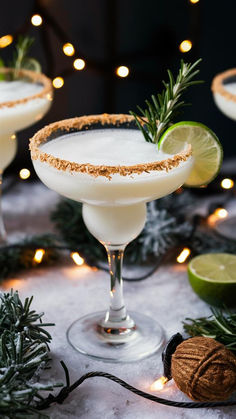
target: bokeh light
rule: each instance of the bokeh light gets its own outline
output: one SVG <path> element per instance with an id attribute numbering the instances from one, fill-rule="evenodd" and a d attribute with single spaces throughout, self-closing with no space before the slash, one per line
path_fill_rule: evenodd
<path id="1" fill-rule="evenodd" d="M 222 219 L 227 217 L 228 215 L 228 211 L 224 208 L 218 208 L 214 211 L 214 214 L 217 218 L 221 218 Z"/>
<path id="2" fill-rule="evenodd" d="M 80 58 L 78 58 L 74 60 L 73 65 L 76 70 L 82 70 L 84 69 L 86 64 L 84 60 Z"/>
<path id="3" fill-rule="evenodd" d="M 192 46 L 192 44 L 191 40 L 184 40 L 180 43 L 179 48 L 179 50 L 183 53 L 185 53 L 191 50 Z"/>
<path id="4" fill-rule="evenodd" d="M 78 252 L 73 252 L 72 251 L 71 256 L 76 265 L 81 266 L 84 264 L 84 259 L 80 256 Z"/>
<path id="5" fill-rule="evenodd" d="M 38 249 L 35 251 L 34 260 L 37 263 L 41 263 L 44 255 L 45 254 L 45 250 L 43 249 Z"/>
<path id="6" fill-rule="evenodd" d="M 179 255 L 176 260 L 177 260 L 178 263 L 184 263 L 189 256 L 191 252 L 189 248 L 184 248 Z"/>
<path id="7" fill-rule="evenodd" d="M 226 178 L 222 180 L 221 183 L 221 187 L 224 189 L 229 189 L 233 188 L 234 184 L 234 181 L 233 180 L 229 178 Z"/>
<path id="8" fill-rule="evenodd" d="M 0 48 L 4 48 L 11 44 L 13 41 L 13 36 L 8 34 L 9 35 L 5 35 L 1 37 L 0 38 Z"/>
<path id="9" fill-rule="evenodd" d="M 62 87 L 64 84 L 64 79 L 62 77 L 58 76 L 59 77 L 54 78 L 52 82 L 52 83 L 54 87 L 55 88 L 57 89 Z"/>
<path id="10" fill-rule="evenodd" d="M 39 26 L 41 25 L 43 21 L 42 17 L 38 14 L 34 14 L 31 18 L 31 22 L 33 26 Z"/>
<path id="11" fill-rule="evenodd" d="M 119 66 L 118 68 L 117 66 L 116 72 L 117 76 L 122 77 L 120 78 L 124 78 L 128 76 L 129 74 L 129 68 L 126 66 Z"/>
<path id="12" fill-rule="evenodd" d="M 67 43 L 63 45 L 63 51 L 65 55 L 69 56 L 73 56 L 75 52 L 74 46 L 70 43 Z"/>
<path id="13" fill-rule="evenodd" d="M 19 175 L 22 180 L 25 180 L 29 178 L 31 174 L 30 170 L 26 168 L 24 168 L 19 171 Z"/>

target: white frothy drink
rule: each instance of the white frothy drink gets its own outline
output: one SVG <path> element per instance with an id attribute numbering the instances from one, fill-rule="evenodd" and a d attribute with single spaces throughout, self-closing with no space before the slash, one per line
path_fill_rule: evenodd
<path id="1" fill-rule="evenodd" d="M 34 167 L 41 180 L 50 188 L 67 197 L 84 203 L 83 210 L 83 216 L 86 224 L 91 233 L 102 242 L 116 245 L 128 243 L 138 235 L 144 226 L 146 215 L 146 202 L 159 198 L 172 192 L 182 185 L 189 175 L 192 165 L 192 157 L 182 162 L 178 166 L 166 172 L 166 170 L 146 172 L 124 176 L 117 174 L 112 175 L 110 180 L 104 176 L 95 177 L 86 173 L 74 172 L 59 170 L 40 160 L 33 160 Z M 52 140 L 40 146 L 41 151 L 71 162 L 104 166 L 128 166 L 164 160 L 170 156 L 159 151 L 156 144 L 146 142 L 140 130 L 130 129 L 99 129 L 74 133 L 70 133 Z"/>
<path id="2" fill-rule="evenodd" d="M 28 97 L 38 93 L 42 90 L 42 84 L 38 83 L 34 83 L 21 80 L 7 81 L 1 80 L 0 85 L 0 103 L 22 99 L 26 97 Z"/>
<path id="3" fill-rule="evenodd" d="M 13 106 L 0 106 L 0 173 L 8 166 L 15 156 L 17 145 L 15 133 L 16 132 L 29 126 L 39 120 L 46 113 L 50 106 L 51 101 L 51 97 L 48 96 L 34 99 L 18 104 L 14 104 L 15 101 L 32 96 L 41 92 L 43 88 L 43 84 L 39 83 L 23 81 L 23 80 L 10 81 L 0 80 L 0 105 L 11 101 Z"/>

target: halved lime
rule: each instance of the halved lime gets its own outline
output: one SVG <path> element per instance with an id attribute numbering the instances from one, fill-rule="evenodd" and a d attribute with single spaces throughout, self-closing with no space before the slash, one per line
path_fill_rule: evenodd
<path id="1" fill-rule="evenodd" d="M 236 255 L 224 253 L 210 253 L 208 254 L 204 254 L 193 258 L 188 265 L 188 275 L 190 284 L 197 295 L 209 304 L 221 307 L 224 306 L 236 306 Z"/>
<path id="2" fill-rule="evenodd" d="M 223 157 L 223 151 L 220 142 L 215 134 L 206 126 L 197 122 L 187 121 L 183 121 L 173 125 L 165 131 L 160 140 L 159 146 L 162 151 L 169 154 L 175 154 L 183 150 L 186 143 L 191 144 L 194 161 L 194 166 L 185 184 L 187 186 L 192 187 L 196 187 L 208 184 L 210 182 L 216 177 L 220 169 Z"/>

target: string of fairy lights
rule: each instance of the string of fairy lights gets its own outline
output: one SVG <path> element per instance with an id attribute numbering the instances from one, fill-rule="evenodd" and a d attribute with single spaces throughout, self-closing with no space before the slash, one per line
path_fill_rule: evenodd
<path id="1" fill-rule="evenodd" d="M 84 58 L 76 56 L 76 50 L 73 43 L 68 41 L 63 44 L 61 48 L 64 54 L 69 57 L 75 57 L 72 64 L 74 69 L 78 71 L 86 70 L 86 62 Z M 118 76 L 116 77 L 124 78 L 128 77 L 130 73 L 130 69 L 126 64 L 121 64 L 114 69 L 114 73 Z M 39 13 L 34 13 L 30 18 L 30 22 L 32 26 L 40 28 L 44 24 L 44 20 L 43 16 Z M 182 53 L 187 53 L 192 49 L 193 45 L 193 41 L 190 39 L 185 39 L 180 42 L 179 47 L 179 51 Z M 14 36 L 11 34 L 7 34 L 0 37 L 0 49 L 8 47 L 14 40 Z M 60 75 L 56 75 L 52 81 L 54 88 L 59 89 L 63 87 L 65 82 L 64 77 Z M 188 0 L 189 3 L 193 5 L 197 5 L 200 0 Z"/>
<path id="2" fill-rule="evenodd" d="M 81 71 L 86 69 L 87 64 L 84 58 L 78 56 L 76 49 L 72 42 L 68 42 L 62 43 L 61 47 L 64 54 L 68 57 L 73 59 L 72 66 L 72 70 Z M 35 2 L 35 8 L 42 9 L 41 15 L 39 12 L 33 14 L 27 18 L 27 25 L 31 25 L 36 28 L 39 28 L 46 23 L 47 23 L 48 17 L 40 2 Z M 120 78 L 126 78 L 130 75 L 131 69 L 127 65 L 121 64 L 113 69 L 115 75 Z M 13 43 L 15 35 L 10 34 L 6 34 L 0 37 L 0 49 L 6 48 Z M 185 39 L 179 43 L 179 51 L 182 53 L 188 53 L 192 49 L 193 45 L 193 41 L 190 39 Z M 56 75 L 52 80 L 53 85 L 55 89 L 61 89 L 65 83 L 65 78 L 61 75 Z M 19 177 L 23 180 L 29 179 L 31 173 L 28 168 L 22 168 L 19 172 Z M 54 29 L 56 30 L 61 39 L 66 37 L 65 36 L 64 32 L 59 28 L 57 23 L 50 16 L 49 24 L 54 23 L 56 25 Z M 192 5 L 196 5 L 201 0 L 187 0 Z M 68 70 L 64 73 L 68 74 Z"/>
<path id="3" fill-rule="evenodd" d="M 37 248 L 39 249 L 36 249 L 34 254 L 33 259 L 36 264 L 40 264 L 42 262 L 46 252 L 46 250 L 42 248 Z M 81 266 L 84 265 L 85 261 L 84 260 L 80 255 L 78 252 L 71 252 L 70 255 L 72 259 L 77 266 Z"/>
<path id="4" fill-rule="evenodd" d="M 208 227 L 214 227 L 218 221 L 222 220 L 228 217 L 228 212 L 225 208 L 221 207 L 217 207 L 213 212 L 209 214 L 206 220 Z M 176 263 L 181 264 L 187 262 L 190 257 L 192 252 L 189 247 L 184 247 L 176 257 Z M 227 191 L 232 190 L 235 184 L 234 180 L 229 178 L 223 178 L 220 182 L 220 186 L 223 190 Z M 70 256 L 74 262 L 77 266 L 81 266 L 85 264 L 85 260 L 80 256 L 79 252 L 75 251 L 70 253 Z M 33 259 L 34 259 L 35 263 L 40 264 L 43 260 L 43 258 L 46 252 L 45 249 L 36 249 Z M 182 187 L 175 193 L 180 193 L 184 192 Z"/>
<path id="5" fill-rule="evenodd" d="M 64 54 L 68 57 L 73 58 L 72 66 L 75 71 L 82 71 L 86 69 L 86 60 L 78 55 L 73 43 L 68 41 L 62 44 L 61 47 Z M 220 207 L 215 209 L 213 213 L 209 215 L 207 221 L 210 226 L 214 226 L 219 219 L 223 219 L 227 217 L 228 213 L 226 209 Z M 129 75 L 131 70 L 126 64 L 121 64 L 113 70 L 116 76 L 120 78 L 127 78 Z M 39 13 L 34 13 L 30 18 L 30 24 L 38 29 L 40 27 L 45 24 L 43 15 Z M 184 39 L 179 43 L 178 48 L 180 52 L 184 54 L 189 52 L 193 46 L 193 39 Z M 7 34 L 0 37 L 0 49 L 6 48 L 14 42 L 14 35 L 10 34 Z M 191 254 L 191 249 L 184 247 L 175 260 L 181 264 L 187 261 Z M 220 187 L 224 190 L 228 190 L 234 188 L 234 180 L 229 178 L 225 178 L 220 181 Z M 53 78 L 52 82 L 55 89 L 59 89 L 63 87 L 65 82 L 63 75 L 58 75 Z M 39 264 L 42 262 L 45 255 L 45 249 L 35 249 L 34 259 L 35 263 Z M 80 256 L 78 252 L 71 252 L 70 256 L 76 265 L 81 266 L 84 264 L 84 259 Z M 20 179 L 24 181 L 30 178 L 31 174 L 30 170 L 27 168 L 22 168 L 19 172 Z M 192 5 L 197 5 L 201 0 L 187 0 Z"/>

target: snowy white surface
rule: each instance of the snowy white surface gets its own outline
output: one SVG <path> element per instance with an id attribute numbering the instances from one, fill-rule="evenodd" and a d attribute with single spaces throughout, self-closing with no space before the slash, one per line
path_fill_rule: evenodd
<path id="1" fill-rule="evenodd" d="M 107 308 L 109 280 L 108 275 L 101 271 L 96 271 L 86 266 L 76 267 L 68 256 L 68 261 L 53 268 L 32 270 L 20 274 L 2 283 L 0 287 L 1 291 L 8 291 L 11 287 L 18 289 L 22 298 L 34 295 L 33 308 L 45 312 L 44 321 L 55 322 L 57 326 L 49 328 L 53 338 L 51 346 L 51 354 L 53 361 L 52 369 L 45 373 L 50 380 L 60 381 L 65 379 L 60 363 L 62 358 L 70 370 L 72 382 L 88 371 L 105 371 L 116 375 L 142 390 L 149 392 L 151 383 L 162 374 L 160 353 L 142 361 L 128 364 L 114 364 L 95 361 L 78 353 L 66 342 L 66 329 L 77 318 L 91 312 Z M 116 384 L 103 378 L 93 378 L 88 380 L 72 393 L 64 404 L 51 407 L 48 412 L 52 419 L 70 419 L 74 418 L 89 419 L 171 419 L 175 418 L 194 419 L 232 419 L 236 417 L 234 408 L 207 409 L 191 410 L 162 406 L 134 395 Z M 125 298 L 128 309 L 135 310 L 156 318 L 164 327 L 167 338 L 178 331 L 182 331 L 182 320 L 186 317 L 197 317 L 210 314 L 209 307 L 192 292 L 187 279 L 186 266 L 175 265 L 171 266 L 161 266 L 153 276 L 142 282 L 124 284 Z M 5 195 L 3 206 L 8 230 L 12 239 L 23 235 L 23 230 L 28 233 L 48 231 L 51 227 L 47 213 L 56 203 L 58 196 L 40 184 L 32 185 L 25 183 Z M 170 381 L 162 392 L 155 393 L 163 397 L 181 401 L 189 399 L 176 388 L 174 381 Z"/>

